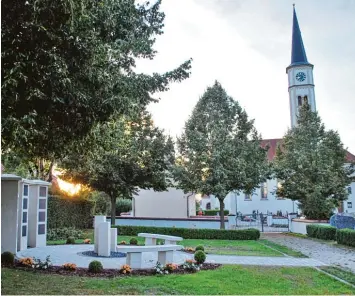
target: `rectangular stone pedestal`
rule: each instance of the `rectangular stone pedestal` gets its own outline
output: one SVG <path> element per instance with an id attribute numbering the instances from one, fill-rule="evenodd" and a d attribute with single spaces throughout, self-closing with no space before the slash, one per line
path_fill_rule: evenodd
<path id="1" fill-rule="evenodd" d="M 127 253 L 126 262 L 130 267 L 135 269 L 138 268 L 142 268 L 142 253 L 140 252 L 138 253 Z"/>
<path id="2" fill-rule="evenodd" d="M 155 238 L 146 237 L 145 240 L 145 245 L 147 246 L 152 245 L 156 245 L 157 241 L 157 239 Z"/>
<path id="3" fill-rule="evenodd" d="M 173 263 L 173 251 L 161 251 L 159 252 L 158 253 L 158 262 L 159 262 L 163 265 L 165 265 L 169 263 Z"/>
<path id="4" fill-rule="evenodd" d="M 110 256 L 110 249 L 111 243 L 110 245 L 111 240 L 110 229 L 110 223 L 108 222 L 104 222 L 100 224 L 99 223 L 98 229 L 99 233 L 98 238 L 99 243 L 98 246 L 98 252 L 97 252 L 99 256 L 103 256 L 108 257 Z"/>
<path id="5" fill-rule="evenodd" d="M 111 243 L 111 252 L 116 252 L 117 240 L 117 228 L 112 228 L 110 229 Z"/>
<path id="6" fill-rule="evenodd" d="M 98 253 L 99 240 L 99 236 L 98 234 L 99 232 L 98 227 L 101 223 L 106 222 L 106 216 L 95 216 L 94 221 L 94 252 L 97 253 Z"/>

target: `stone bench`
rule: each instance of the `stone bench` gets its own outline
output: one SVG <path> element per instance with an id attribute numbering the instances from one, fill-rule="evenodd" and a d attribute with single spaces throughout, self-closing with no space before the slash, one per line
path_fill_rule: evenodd
<path id="1" fill-rule="evenodd" d="M 182 241 L 184 239 L 181 237 L 173 236 L 157 234 L 143 233 L 139 233 L 138 236 L 140 237 L 144 237 L 145 239 L 145 245 L 147 246 L 152 245 L 156 245 L 157 241 L 157 239 L 161 239 L 165 240 L 165 244 L 168 245 L 176 245 L 177 240 L 178 241 Z"/>
<path id="2" fill-rule="evenodd" d="M 180 245 L 165 245 L 143 246 L 132 246 L 118 245 L 115 251 L 125 253 L 127 254 L 126 260 L 126 264 L 130 265 L 131 268 L 142 268 L 142 252 L 158 252 L 158 260 L 163 266 L 169 263 L 173 263 L 173 255 L 174 251 L 179 250 L 184 247 Z"/>

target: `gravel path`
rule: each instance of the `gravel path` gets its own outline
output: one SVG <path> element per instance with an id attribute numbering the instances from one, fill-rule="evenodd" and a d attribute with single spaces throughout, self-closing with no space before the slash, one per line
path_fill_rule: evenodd
<path id="1" fill-rule="evenodd" d="M 312 239 L 302 238 L 295 237 L 282 234 L 268 234 L 264 233 L 261 237 L 276 243 L 290 248 L 301 252 L 309 257 L 320 261 L 328 265 L 337 265 L 350 270 L 355 273 L 355 250 L 350 248 L 340 246 L 336 246 L 326 243 L 317 241 Z"/>
<path id="2" fill-rule="evenodd" d="M 60 245 L 58 246 L 49 246 L 37 248 L 33 248 L 21 251 L 16 254 L 17 258 L 28 257 L 34 257 L 44 259 L 49 255 L 52 263 L 54 265 L 60 266 L 65 263 L 74 263 L 79 267 L 87 267 L 92 260 L 100 260 L 105 268 L 119 268 L 126 262 L 126 258 L 103 258 L 105 257 L 96 258 L 82 255 L 81 252 L 93 250 L 93 245 Z M 325 264 L 317 260 L 306 258 L 276 257 L 239 256 L 216 255 L 208 254 L 205 262 L 213 263 L 230 264 L 251 265 L 274 266 L 321 266 Z M 143 254 L 143 268 L 150 268 L 155 266 L 157 259 L 157 252 L 153 253 L 147 252 Z M 192 259 L 194 255 L 183 252 L 174 252 L 174 263 L 181 264 L 187 259 Z"/>

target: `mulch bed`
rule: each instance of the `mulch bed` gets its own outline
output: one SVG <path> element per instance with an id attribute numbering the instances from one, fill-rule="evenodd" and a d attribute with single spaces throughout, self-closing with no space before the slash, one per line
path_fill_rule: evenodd
<path id="1" fill-rule="evenodd" d="M 17 263 L 14 268 L 21 270 L 41 273 L 48 274 L 53 274 L 69 276 L 94 277 L 99 277 L 110 278 L 115 277 L 138 276 L 150 276 L 155 275 L 154 269 L 140 269 L 134 270 L 129 274 L 121 274 L 118 269 L 105 269 L 100 273 L 90 273 L 87 268 L 82 268 L 78 267 L 75 271 L 71 271 L 65 270 L 60 266 L 52 266 L 45 270 L 35 270 L 31 268 L 23 266 Z M 222 266 L 222 264 L 204 263 L 200 268 L 200 270 L 214 270 Z M 186 274 L 195 273 L 195 271 L 187 271 L 180 266 L 170 274 Z"/>

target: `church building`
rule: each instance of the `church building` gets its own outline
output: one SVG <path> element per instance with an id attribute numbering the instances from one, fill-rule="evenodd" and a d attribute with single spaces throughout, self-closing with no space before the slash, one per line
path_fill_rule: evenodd
<path id="1" fill-rule="evenodd" d="M 291 53 L 291 64 L 285 69 L 288 76 L 288 86 L 290 110 L 291 128 L 297 124 L 297 120 L 299 109 L 304 103 L 308 103 L 312 111 L 316 112 L 315 89 L 313 74 L 313 70 L 314 66 L 308 61 L 295 9 L 293 8 L 292 48 Z M 297 202 L 288 199 L 284 199 L 276 196 L 276 188 L 281 185 L 277 179 L 271 179 L 261 185 L 251 196 L 240 192 L 230 192 L 225 199 L 225 209 L 234 214 L 238 212 L 245 214 L 251 214 L 255 211 L 264 213 L 271 212 L 275 214 L 281 210 L 282 214 L 297 212 L 298 210 Z M 338 210 L 351 213 L 355 211 L 355 181 L 348 188 L 349 197 Z M 263 139 L 261 145 L 264 147 L 269 144 L 268 159 L 271 162 L 275 156 L 278 144 L 281 143 L 282 139 Z M 203 210 L 219 208 L 219 201 L 213 196 L 203 196 L 200 203 Z M 355 156 L 349 152 L 346 153 L 346 162 L 350 162 L 355 161 Z"/>

